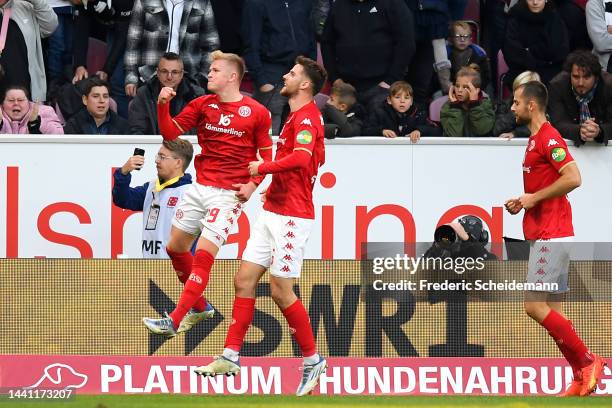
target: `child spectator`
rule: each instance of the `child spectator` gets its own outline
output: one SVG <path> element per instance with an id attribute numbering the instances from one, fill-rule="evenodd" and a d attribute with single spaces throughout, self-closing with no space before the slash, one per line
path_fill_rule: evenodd
<path id="1" fill-rule="evenodd" d="M 383 136 L 389 138 L 393 138 L 403 136 L 409 137 L 413 143 L 418 141 L 422 135 L 431 136 L 441 135 L 439 129 L 432 123 L 428 121 L 426 112 L 418 110 L 414 103 L 413 94 L 413 89 L 410 84 L 404 81 L 396 81 L 391 85 L 387 99 L 381 105 L 377 107 L 371 112 L 364 128 L 364 134 L 370 136 Z"/>
<path id="2" fill-rule="evenodd" d="M 322 113 L 324 119 L 326 131 L 326 135 L 330 134 L 329 127 L 338 128 L 335 132 L 335 137 L 352 137 L 361 135 L 362 125 L 362 121 L 359 117 L 358 113 L 359 105 L 356 105 L 356 89 L 351 85 L 340 80 L 336 80 L 332 88 L 329 100 L 323 108 Z"/>
<path id="3" fill-rule="evenodd" d="M 486 89 L 490 80 L 490 64 L 485 50 L 478 45 L 472 43 L 472 31 L 470 25 L 464 21 L 455 21 L 451 27 L 450 43 L 447 47 L 448 58 L 451 63 L 451 67 L 449 71 L 442 70 L 438 71 L 438 76 L 443 93 L 447 94 L 452 84 L 455 80 L 458 72 L 461 68 L 469 66 L 472 64 L 477 64 L 480 70 L 482 89 Z"/>
<path id="4" fill-rule="evenodd" d="M 53 108 L 37 103 L 30 102 L 28 96 L 28 92 L 25 87 L 19 85 L 17 86 L 9 86 L 6 91 L 0 111 L 0 133 L 5 134 L 64 134 L 62 126 Z"/>
<path id="5" fill-rule="evenodd" d="M 454 86 L 451 86 L 449 92 L 449 100 L 442 106 L 440 118 L 444 135 L 450 137 L 475 137 L 490 136 L 495 122 L 495 115 L 492 102 L 481 90 L 481 81 L 477 64 L 473 64 L 469 67 L 465 67 L 459 70 Z"/>
<path id="6" fill-rule="evenodd" d="M 512 97 L 510 100 L 499 106 L 496 116 L 496 119 L 493 132 L 494 136 L 509 139 L 516 137 L 521 138 L 525 138 L 529 137 L 531 133 L 529 129 L 526 125 L 517 125 L 515 114 L 511 111 L 512 101 Z M 519 87 L 527 82 L 536 81 L 541 81 L 539 74 L 537 72 L 529 71 L 525 71 L 516 77 L 513 83 L 513 92 Z"/>

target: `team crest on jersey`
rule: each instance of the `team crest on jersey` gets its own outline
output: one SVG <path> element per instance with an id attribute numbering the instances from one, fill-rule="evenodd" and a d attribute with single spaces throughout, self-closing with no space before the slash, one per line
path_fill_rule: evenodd
<path id="1" fill-rule="evenodd" d="M 565 149 L 558 147 L 560 148 L 554 148 L 551 153 L 551 157 L 554 161 L 558 162 L 562 162 L 566 157 L 566 154 Z"/>
<path id="2" fill-rule="evenodd" d="M 300 124 L 311 126 L 312 126 L 312 124 L 309 118 L 305 118 Z"/>
<path id="3" fill-rule="evenodd" d="M 312 142 L 313 138 L 312 133 L 306 130 L 303 130 L 298 133 L 297 138 L 297 142 L 300 144 L 309 144 Z"/>
<path id="4" fill-rule="evenodd" d="M 175 207 L 178 202 L 178 197 L 171 197 L 168 199 L 167 206 L 168 207 Z"/>
<path id="5" fill-rule="evenodd" d="M 535 147 L 535 140 L 531 140 L 528 148 L 528 151 L 532 151 Z"/>
<path id="6" fill-rule="evenodd" d="M 178 220 L 182 219 L 184 215 L 183 211 L 181 209 L 177 209 L 175 214 L 175 218 Z"/>
<path id="7" fill-rule="evenodd" d="M 548 143 L 548 147 L 560 144 L 554 139 L 550 139 Z"/>
<path id="8" fill-rule="evenodd" d="M 251 115 L 251 108 L 248 106 L 241 106 L 238 111 L 238 112 L 241 117 L 245 117 L 245 118 Z"/>

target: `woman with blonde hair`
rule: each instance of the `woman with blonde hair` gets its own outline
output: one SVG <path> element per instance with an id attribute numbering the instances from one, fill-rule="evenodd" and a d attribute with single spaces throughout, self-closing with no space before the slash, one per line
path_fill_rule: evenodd
<path id="1" fill-rule="evenodd" d="M 530 136 L 530 132 L 526 125 L 517 126 L 515 116 L 511 110 L 512 102 L 512 98 L 498 108 L 493 134 L 497 136 L 508 139 L 519 137 L 526 138 Z M 513 92 L 519 87 L 527 82 L 536 81 L 541 82 L 540 76 L 537 72 L 531 71 L 525 71 L 517 75 L 512 84 Z"/>

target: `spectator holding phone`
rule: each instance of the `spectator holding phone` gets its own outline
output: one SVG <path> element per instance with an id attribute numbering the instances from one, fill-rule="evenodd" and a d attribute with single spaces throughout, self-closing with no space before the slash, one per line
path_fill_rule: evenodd
<path id="1" fill-rule="evenodd" d="M 170 234 L 171 225 L 179 202 L 185 190 L 192 182 L 191 174 L 184 174 L 193 157 L 193 145 L 184 139 L 177 139 L 170 141 L 164 140 L 155 158 L 157 178 L 138 187 L 130 187 L 132 170 L 140 170 L 144 164 L 144 149 L 135 149 L 134 153 L 121 168 L 117 168 L 114 173 L 114 184 L 112 192 L 114 204 L 120 208 L 143 212 L 142 258 L 152 258 L 165 259 L 169 258 L 166 247 Z"/>

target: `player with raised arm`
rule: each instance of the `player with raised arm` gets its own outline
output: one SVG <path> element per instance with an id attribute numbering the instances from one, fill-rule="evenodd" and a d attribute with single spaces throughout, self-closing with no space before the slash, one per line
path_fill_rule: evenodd
<path id="1" fill-rule="evenodd" d="M 194 99 L 174 119 L 169 114 L 169 103 L 175 94 L 173 88 L 163 87 L 158 98 L 158 121 L 163 140 L 173 140 L 193 127 L 197 127 L 198 142 L 202 149 L 194 161 L 197 183 L 193 184 L 184 194 L 174 219 L 167 251 L 179 279 L 185 285 L 175 310 L 164 318 L 158 319 L 143 318 L 143 323 L 152 333 L 169 336 L 188 330 L 203 319 L 212 317 L 214 310 L 203 296 L 215 257 L 241 214 L 244 202 L 248 200 L 264 176 L 250 176 L 247 165 L 257 158 L 257 152 L 266 162 L 272 159 L 272 143 L 269 133 L 271 122 L 269 111 L 255 100 L 240 93 L 240 85 L 245 69 L 244 63 L 238 55 L 216 51 L 211 54 L 212 61 L 208 77 L 208 90 L 214 93 Z M 193 242 L 199 237 L 194 257 L 190 252 Z"/>
<path id="2" fill-rule="evenodd" d="M 295 66 L 284 77 L 284 86 L 279 93 L 287 97 L 291 112 L 286 121 L 278 140 L 275 162 L 253 161 L 248 166 L 251 176 L 273 174 L 271 183 L 264 196 L 264 206 L 245 249 L 239 271 L 235 277 L 235 297 L 232 315 L 232 322 L 228 330 L 223 353 L 207 366 L 198 367 L 194 372 L 207 376 L 237 374 L 240 370 L 239 353 L 255 311 L 256 286 L 263 275 L 269 268 L 271 296 L 285 317 L 304 358 L 302 379 L 296 393 L 299 397 L 312 391 L 327 368 L 327 362 L 317 351 L 309 316 L 293 289 L 296 280 L 300 275 L 305 248 L 314 220 L 314 207 L 312 199 L 312 193 L 318 170 L 325 160 L 323 120 L 313 98 L 320 90 L 326 80 L 326 72 L 316 62 L 304 57 L 297 57 Z"/>
<path id="3" fill-rule="evenodd" d="M 538 81 L 531 81 L 515 89 L 512 108 L 518 125 L 527 125 L 531 132 L 523 162 L 523 176 L 525 193 L 519 197 L 507 200 L 505 206 L 508 212 L 515 214 L 524 209 L 523 229 L 525 237 L 530 243 L 527 282 L 536 284 L 543 283 L 557 284 L 558 289 L 551 292 L 526 291 L 524 306 L 526 313 L 547 330 L 572 368 L 574 375 L 573 381 L 562 396 L 587 396 L 593 392 L 606 364 L 602 358 L 590 352 L 576 332 L 571 322 L 563 313 L 563 294 L 568 291 L 568 277 L 571 243 L 573 239 L 572 210 L 566 195 L 581 185 L 581 177 L 578 167 L 559 132 L 546 120 L 546 110 L 548 97 L 546 87 Z"/>

